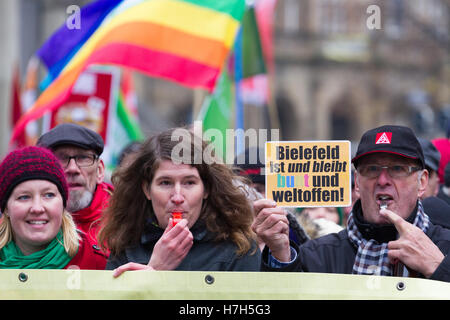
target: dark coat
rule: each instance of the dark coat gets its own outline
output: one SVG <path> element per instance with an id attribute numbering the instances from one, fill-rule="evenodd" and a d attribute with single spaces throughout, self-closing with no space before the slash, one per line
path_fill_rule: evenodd
<path id="1" fill-rule="evenodd" d="M 297 258 L 290 264 L 282 268 L 272 268 L 267 265 L 269 251 L 267 247 L 264 248 L 262 256 L 262 271 L 269 271 L 305 272 L 328 273 L 352 274 L 353 266 L 356 257 L 357 249 L 350 241 L 347 234 L 347 229 L 340 232 L 327 235 L 307 242 L 299 247 L 295 243 L 291 242 L 291 247 L 297 251 Z M 445 256 L 445 258 L 431 277 L 430 279 L 450 282 L 450 230 L 434 225 L 430 221 L 430 224 L 426 234 L 438 247 Z"/>
<path id="2" fill-rule="evenodd" d="M 440 198 L 436 197 L 427 197 L 422 201 L 424 209 L 433 224 L 438 225 L 450 229 L 450 205 L 445 201 Z"/>
<path id="3" fill-rule="evenodd" d="M 215 241 L 212 233 L 207 230 L 203 223 L 197 222 L 190 230 L 194 236 L 193 245 L 185 258 L 175 270 L 196 271 L 257 271 L 260 269 L 261 257 L 261 253 L 255 242 L 252 249 L 246 254 L 238 257 L 236 253 L 237 247 L 232 241 Z M 142 264 L 148 264 L 155 245 L 165 231 L 149 221 L 146 225 L 144 232 L 138 245 L 128 249 L 114 257 L 110 256 L 107 263 L 106 269 L 111 270 L 129 262 L 134 262 Z"/>
<path id="4" fill-rule="evenodd" d="M 443 187 L 445 186 L 441 185 L 438 192 L 437 197 L 441 199 L 446 202 L 450 205 L 450 197 L 444 192 Z"/>

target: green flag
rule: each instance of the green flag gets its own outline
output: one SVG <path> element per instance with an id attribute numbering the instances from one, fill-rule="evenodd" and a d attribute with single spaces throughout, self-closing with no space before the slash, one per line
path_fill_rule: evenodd
<path id="1" fill-rule="evenodd" d="M 250 6 L 245 10 L 244 15 L 242 21 L 242 38 L 243 72 L 243 78 L 245 78 L 260 74 L 266 73 L 266 70 L 258 28 L 255 13 L 254 7 Z"/>
<path id="2" fill-rule="evenodd" d="M 211 130 L 212 137 L 211 142 L 213 143 L 218 154 L 225 160 L 226 152 L 226 129 L 233 127 L 233 122 L 232 118 L 234 101 L 234 86 L 233 75 L 230 75 L 228 71 L 233 69 L 232 65 L 234 61 L 229 58 L 225 64 L 220 75 L 213 93 L 207 96 L 204 101 L 197 119 L 203 121 L 203 131 L 206 132 L 211 129 L 215 129 L 221 134 L 216 134 Z M 266 69 L 263 56 L 261 43 L 256 19 L 254 6 L 246 7 L 242 21 L 242 77 L 245 78 L 260 74 L 266 73 Z"/>
<path id="3" fill-rule="evenodd" d="M 119 96 L 117 108 L 117 114 L 118 118 L 125 130 L 130 141 L 138 140 L 142 140 L 145 138 L 138 123 L 136 122 L 130 114 L 128 108 L 126 107 L 122 91 L 120 91 Z"/>
<path id="4" fill-rule="evenodd" d="M 145 136 L 136 120 L 131 116 L 130 112 L 125 103 L 122 90 L 119 90 L 118 95 L 116 109 L 111 112 L 115 112 L 110 116 L 108 125 L 113 127 L 115 129 L 110 131 L 110 135 L 107 139 L 112 142 L 108 144 L 108 151 L 103 155 L 105 162 L 105 167 L 109 176 L 113 172 L 117 165 L 119 156 L 122 151 L 130 142 L 144 140 Z"/>
<path id="5" fill-rule="evenodd" d="M 232 101 L 233 96 L 232 91 L 232 83 L 229 75 L 227 71 L 227 66 L 225 66 L 220 75 L 215 88 L 212 94 L 207 96 L 204 101 L 198 117 L 199 120 L 203 121 L 203 128 L 204 132 L 208 133 L 214 136 L 214 138 L 210 140 L 214 145 L 219 157 L 224 159 L 226 148 L 226 129 L 230 128 L 232 123 Z M 212 129 L 216 129 L 216 131 L 206 131 Z"/>

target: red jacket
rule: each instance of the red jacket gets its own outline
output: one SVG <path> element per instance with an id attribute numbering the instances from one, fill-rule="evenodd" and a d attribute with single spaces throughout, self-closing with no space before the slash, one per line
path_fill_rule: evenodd
<path id="1" fill-rule="evenodd" d="M 97 245 L 96 241 L 89 240 L 85 233 L 80 232 L 81 239 L 79 243 L 78 253 L 75 255 L 69 263 L 64 269 L 68 269 L 70 267 L 76 267 L 83 270 L 87 269 L 90 270 L 104 270 L 106 265 L 107 259 L 107 255 L 103 253 Z"/>
<path id="2" fill-rule="evenodd" d="M 90 239 L 96 244 L 97 235 L 99 224 L 99 219 L 101 218 L 102 210 L 107 206 L 108 202 L 113 190 L 113 186 L 105 182 L 98 184 L 91 203 L 89 207 L 72 213 L 72 216 L 76 224 L 77 228 L 87 234 Z"/>

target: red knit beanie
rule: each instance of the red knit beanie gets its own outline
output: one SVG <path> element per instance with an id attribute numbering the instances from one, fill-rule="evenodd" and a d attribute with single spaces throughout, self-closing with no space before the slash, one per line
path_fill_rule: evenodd
<path id="1" fill-rule="evenodd" d="M 15 187 L 19 184 L 25 181 L 38 179 L 47 180 L 55 184 L 62 196 L 65 208 L 68 196 L 68 188 L 63 169 L 57 158 L 50 150 L 41 147 L 31 146 L 11 151 L 5 158 L 0 165 L 0 208 L 3 213 L 8 199 Z"/>

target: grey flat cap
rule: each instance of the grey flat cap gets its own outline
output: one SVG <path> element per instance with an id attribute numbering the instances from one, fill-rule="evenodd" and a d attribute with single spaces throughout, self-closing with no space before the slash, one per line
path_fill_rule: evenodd
<path id="1" fill-rule="evenodd" d="M 103 152 L 104 146 L 104 142 L 101 136 L 94 131 L 79 125 L 72 123 L 65 123 L 57 126 L 40 137 L 37 142 L 37 146 L 42 146 L 51 149 L 64 145 L 71 145 L 89 150 L 94 150 L 99 156 Z"/>

